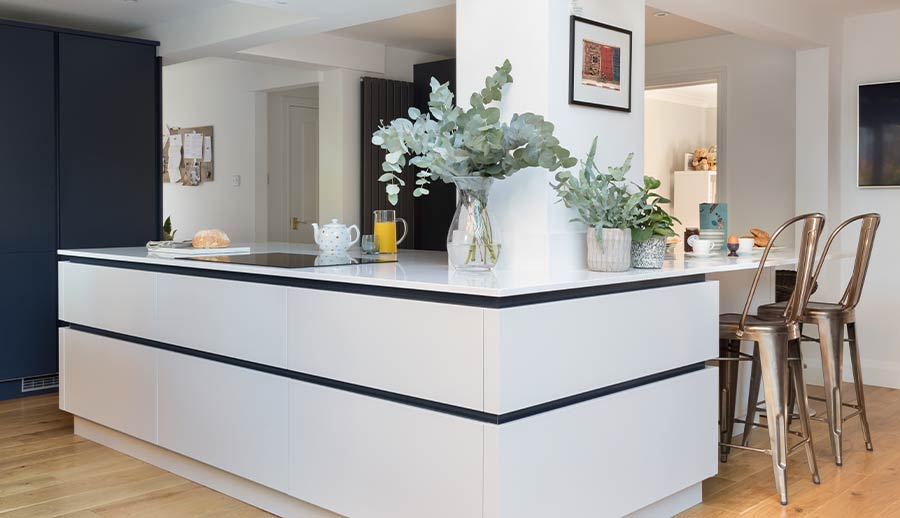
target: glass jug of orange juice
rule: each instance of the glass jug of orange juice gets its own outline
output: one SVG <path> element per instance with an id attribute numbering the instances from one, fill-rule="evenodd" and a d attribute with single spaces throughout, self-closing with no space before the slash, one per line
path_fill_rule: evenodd
<path id="1" fill-rule="evenodd" d="M 401 244 L 407 235 L 408 226 L 406 221 L 402 218 L 397 218 L 395 210 L 377 210 L 373 212 L 374 216 L 374 234 L 378 243 L 379 253 L 397 253 L 397 245 Z M 403 232 L 399 239 L 397 237 L 397 220 L 403 223 Z"/>

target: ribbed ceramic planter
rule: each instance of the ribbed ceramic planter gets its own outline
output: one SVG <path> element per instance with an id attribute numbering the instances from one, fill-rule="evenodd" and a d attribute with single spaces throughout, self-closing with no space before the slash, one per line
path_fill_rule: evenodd
<path id="1" fill-rule="evenodd" d="M 587 247 L 587 262 L 589 270 L 604 272 L 617 272 L 629 270 L 631 264 L 631 229 L 601 229 L 601 238 L 598 242 L 596 230 L 592 228 L 586 233 Z"/>
<path id="2" fill-rule="evenodd" d="M 665 238 L 661 236 L 657 236 L 644 241 L 633 241 L 631 245 L 631 259 L 633 268 L 650 269 L 657 269 L 662 268 L 665 257 L 666 243 Z"/>

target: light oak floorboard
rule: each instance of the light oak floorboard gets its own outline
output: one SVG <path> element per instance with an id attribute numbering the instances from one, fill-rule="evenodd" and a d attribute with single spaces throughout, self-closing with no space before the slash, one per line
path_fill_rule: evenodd
<path id="1" fill-rule="evenodd" d="M 252 518 L 273 516 L 261 510 L 134 458 L 74 435 L 72 416 L 59 410 L 57 395 L 51 394 L 0 402 L 0 518 L 28 517 L 109 518 L 191 517 Z"/>
<path id="2" fill-rule="evenodd" d="M 771 460 L 768 456 L 752 452 L 733 450 L 727 463 L 720 463 L 718 475 L 703 482 L 703 503 L 680 514 L 682 518 L 767 518 L 771 517 L 858 518 L 900 518 L 900 390 L 866 386 L 866 398 L 874 446 L 874 452 L 866 451 L 858 419 L 852 419 L 843 424 L 843 466 L 839 467 L 834 464 L 825 422 L 812 422 L 813 441 L 821 480 L 819 486 L 812 482 L 807 466 L 804 450 L 800 448 L 790 455 L 788 461 L 788 506 L 780 505 L 775 488 Z M 766 429 L 755 428 L 751 437 L 751 446 L 769 447 Z M 852 384 L 844 384 L 843 394 L 846 401 L 852 401 L 854 394 Z M 819 417 L 825 415 L 824 404 L 811 402 Z M 810 386 L 810 395 L 822 396 L 822 388 Z M 744 425 L 736 424 L 736 430 L 741 433 Z M 799 423 L 795 422 L 792 428 L 799 429 Z"/>

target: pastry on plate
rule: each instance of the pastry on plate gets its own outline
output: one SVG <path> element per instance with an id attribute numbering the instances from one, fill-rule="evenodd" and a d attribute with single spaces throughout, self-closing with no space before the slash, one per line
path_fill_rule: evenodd
<path id="1" fill-rule="evenodd" d="M 764 247 L 768 245 L 770 239 L 770 235 L 765 231 L 761 229 L 756 228 L 752 228 L 750 231 L 754 240 L 754 245 L 758 247 Z"/>
<path id="2" fill-rule="evenodd" d="M 192 246 L 195 248 L 210 249 L 221 248 L 225 248 L 229 246 L 231 242 L 227 235 L 221 230 L 213 229 L 211 230 L 202 230 L 197 232 L 192 239 Z"/>

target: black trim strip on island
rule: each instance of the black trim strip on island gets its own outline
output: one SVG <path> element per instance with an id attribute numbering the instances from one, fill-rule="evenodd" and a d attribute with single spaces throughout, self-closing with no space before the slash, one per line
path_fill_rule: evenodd
<path id="1" fill-rule="evenodd" d="M 558 409 L 645 385 L 705 369 L 705 362 L 696 363 L 596 389 L 502 414 L 494 414 L 375 388 L 235 358 L 91 327 L 77 324 L 60 322 L 62 326 L 81 332 L 128 342 L 208 360 L 362 395 L 495 425 L 499 425 Z"/>
<path id="2" fill-rule="evenodd" d="M 705 282 L 705 275 L 701 274 L 670 277 L 647 280 L 507 296 L 490 296 L 372 285 L 359 283 L 331 281 L 191 267 L 184 267 L 72 256 L 58 256 L 59 260 L 73 263 L 187 276 L 210 278 L 233 281 L 304 288 L 402 299 L 495 309 L 499 309 L 635 291 Z"/>

